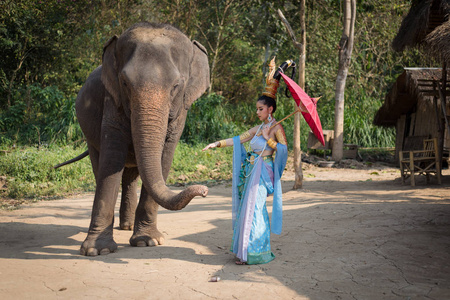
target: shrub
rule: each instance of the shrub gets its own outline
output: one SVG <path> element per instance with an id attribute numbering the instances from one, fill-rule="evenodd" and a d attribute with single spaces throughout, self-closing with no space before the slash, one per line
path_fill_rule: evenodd
<path id="1" fill-rule="evenodd" d="M 213 93 L 208 95 L 203 96 L 193 103 L 188 113 L 183 134 L 181 138 L 182 141 L 189 144 L 206 143 L 232 136 L 239 133 L 238 126 L 233 121 L 233 115 L 234 109 L 228 104 L 222 96 Z"/>
<path id="2" fill-rule="evenodd" d="M 81 130 L 76 119 L 75 106 L 75 96 L 67 97 L 55 86 L 48 86 L 44 88 L 38 84 L 34 84 L 27 87 L 16 89 L 13 95 L 14 100 L 12 105 L 0 114 L 0 131 L 4 133 L 1 142 L 9 145 L 15 143 L 22 145 L 44 144 L 48 144 L 56 142 L 64 145 L 71 141 L 77 140 L 83 137 Z"/>
<path id="3" fill-rule="evenodd" d="M 0 159 L 0 175 L 6 177 L 7 188 L 2 194 L 3 197 L 18 199 L 23 198 L 33 199 L 45 197 L 52 197 L 59 196 L 70 193 L 93 190 L 95 185 L 95 181 L 92 172 L 89 159 L 84 159 L 76 163 L 71 164 L 55 170 L 53 167 L 57 163 L 65 161 L 78 155 L 85 150 L 78 148 L 74 148 L 66 146 L 61 148 L 52 147 L 48 148 L 44 147 L 40 149 L 30 147 L 18 149 L 7 154 Z"/>

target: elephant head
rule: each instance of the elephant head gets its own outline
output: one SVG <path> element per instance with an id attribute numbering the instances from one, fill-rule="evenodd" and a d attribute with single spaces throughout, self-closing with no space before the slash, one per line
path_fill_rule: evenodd
<path id="1" fill-rule="evenodd" d="M 106 89 L 106 97 L 111 97 L 116 108 L 124 113 L 130 124 L 136 162 L 144 187 L 156 202 L 166 209 L 175 210 L 183 208 L 195 196 L 206 196 L 207 188 L 203 186 L 190 186 L 178 194 L 171 191 L 165 184 L 172 161 L 175 148 L 183 130 L 187 112 L 193 102 L 203 94 L 210 84 L 208 60 L 205 48 L 197 42 L 191 40 L 172 26 L 164 24 L 138 23 L 127 30 L 119 37 L 115 36 L 106 43 L 104 48 L 101 79 Z"/>

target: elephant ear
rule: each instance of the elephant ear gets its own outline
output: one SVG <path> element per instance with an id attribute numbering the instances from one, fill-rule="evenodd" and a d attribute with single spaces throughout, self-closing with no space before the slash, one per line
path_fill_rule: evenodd
<path id="1" fill-rule="evenodd" d="M 184 105 L 186 110 L 189 109 L 193 102 L 199 98 L 206 90 L 210 85 L 210 76 L 208 60 L 207 52 L 204 46 L 197 41 L 193 41 L 193 56 L 191 60 L 190 73 L 190 77 L 188 81 L 185 89 L 184 98 Z"/>
<path id="2" fill-rule="evenodd" d="M 115 50 L 118 37 L 115 35 L 108 40 L 105 44 L 103 48 L 102 65 L 102 72 L 101 79 L 107 91 L 114 99 L 114 103 L 118 106 L 120 105 L 119 98 L 119 85 L 117 67 L 117 63 L 115 54 Z"/>

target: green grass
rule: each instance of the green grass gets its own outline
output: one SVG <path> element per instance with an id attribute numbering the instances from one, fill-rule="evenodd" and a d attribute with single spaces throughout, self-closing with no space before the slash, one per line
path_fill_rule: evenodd
<path id="1" fill-rule="evenodd" d="M 85 158 L 79 161 L 55 170 L 51 167 L 72 158 L 84 152 L 85 148 L 65 146 L 66 147 L 50 147 L 44 148 L 26 147 L 13 150 L 0 156 L 0 209 L 13 209 L 19 207 L 22 203 L 48 199 L 60 198 L 71 195 L 84 192 L 91 192 L 95 190 L 95 182 L 89 159 Z M 183 186 L 198 183 L 205 184 L 210 186 L 231 180 L 232 172 L 232 147 L 213 149 L 203 152 L 202 149 L 210 140 L 204 144 L 190 145 L 180 142 L 177 147 L 167 184 L 173 186 Z M 393 162 L 393 149 L 379 149 L 360 149 L 359 153 L 362 159 L 369 164 L 375 161 Z M 3 184 L 7 187 L 2 189 Z"/>
<path id="2" fill-rule="evenodd" d="M 0 197 L 14 199 L 26 199 L 31 200 L 61 197 L 65 195 L 94 190 L 95 186 L 95 181 L 92 173 L 89 159 L 85 159 L 78 162 L 55 170 L 51 167 L 59 163 L 74 157 L 83 152 L 85 149 L 66 146 L 59 148 L 42 148 L 26 147 L 14 150 L 1 156 L 0 159 L 0 175 L 6 183 L 6 189 L 1 190 Z"/>
<path id="3" fill-rule="evenodd" d="M 74 148 L 67 146 L 58 148 L 54 147 L 42 148 L 26 147 L 13 150 L 0 156 L 0 209 L 13 209 L 25 202 L 59 198 L 73 194 L 95 190 L 95 182 L 89 159 L 85 158 L 79 161 L 55 170 L 51 167 L 72 158 L 84 152 L 85 148 L 81 147 Z M 201 150 L 205 145 L 192 146 L 179 142 L 170 173 L 167 181 L 168 185 L 183 185 L 197 183 L 212 185 L 231 179 L 231 169 L 232 147 L 221 149 L 214 149 L 203 152 Z M 1 189 L 4 184 L 6 188 Z"/>
<path id="4" fill-rule="evenodd" d="M 213 184 L 225 180 L 230 180 L 232 173 L 232 147 L 230 147 L 219 149 L 211 149 L 204 152 L 202 150 L 207 144 L 199 144 L 194 146 L 182 143 L 179 143 L 176 150 L 171 170 L 167 182 L 170 185 L 176 185 L 192 183 L 200 183 Z"/>

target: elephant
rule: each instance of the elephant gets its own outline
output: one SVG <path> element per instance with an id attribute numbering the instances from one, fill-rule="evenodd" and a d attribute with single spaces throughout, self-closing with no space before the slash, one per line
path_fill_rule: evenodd
<path id="1" fill-rule="evenodd" d="M 192 41 L 183 33 L 171 25 L 142 22 L 130 27 L 119 36 L 113 36 L 103 47 L 102 64 L 91 73 L 78 93 L 75 105 L 77 118 L 87 143 L 87 148 L 96 182 L 96 187 L 90 225 L 87 236 L 80 248 L 80 255 L 94 256 L 114 252 L 118 249 L 113 237 L 114 209 L 120 187 L 122 183 L 122 195 L 120 211 L 120 229 L 134 230 L 129 242 L 133 246 L 155 246 L 163 243 L 164 239 L 157 227 L 158 206 L 171 210 L 181 210 L 196 196 L 207 196 L 208 188 L 202 185 L 189 186 L 179 193 L 175 193 L 167 187 L 166 182 L 173 159 L 176 146 L 183 131 L 188 109 L 206 90 L 210 84 L 208 59 L 206 50 L 198 41 Z M 139 176 L 142 181 L 140 197 L 137 202 L 137 183 Z"/>

